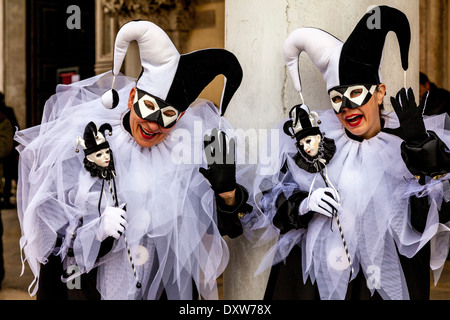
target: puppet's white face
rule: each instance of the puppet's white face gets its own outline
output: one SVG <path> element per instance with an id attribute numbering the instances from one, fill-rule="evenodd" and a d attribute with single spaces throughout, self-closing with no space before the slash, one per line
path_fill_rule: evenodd
<path id="1" fill-rule="evenodd" d="M 307 136 L 299 141 L 300 146 L 302 146 L 304 151 L 311 157 L 315 157 L 318 153 L 321 139 L 321 135 L 319 134 L 317 135 Z"/>
<path id="2" fill-rule="evenodd" d="M 108 167 L 108 166 L 110 162 L 110 150 L 109 148 L 105 148 L 90 154 L 85 157 L 90 161 L 93 162 L 99 166 L 102 167 Z"/>

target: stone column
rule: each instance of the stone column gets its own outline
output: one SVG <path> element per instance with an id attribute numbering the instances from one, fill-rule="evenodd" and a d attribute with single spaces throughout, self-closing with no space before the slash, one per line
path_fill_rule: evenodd
<path id="1" fill-rule="evenodd" d="M 3 87 L 6 105 L 13 108 L 20 128 L 25 128 L 26 124 L 26 57 L 26 24 L 23 22 L 26 21 L 26 0 L 21 0 L 17 1 L 3 1 L 3 24 L 0 28 L 4 28 L 2 32 L 4 37 L 2 38 L 3 44 Z"/>
<path id="2" fill-rule="evenodd" d="M 234 97 L 225 116 L 231 121 L 235 128 L 250 129 L 269 129 L 287 117 L 287 113 L 291 107 L 300 102 L 285 66 L 281 51 L 284 40 L 295 29 L 308 26 L 320 28 L 345 41 L 359 20 L 373 3 L 373 0 L 350 1 L 346 0 L 245 0 L 227 0 L 225 6 L 225 47 L 236 54 L 243 67 L 244 73 L 243 83 Z M 262 299 L 267 281 L 268 272 L 254 278 L 254 273 L 268 247 L 256 247 L 242 237 L 227 241 L 230 247 L 230 262 L 224 274 L 224 299 Z M 402 10 L 410 20 L 412 35 L 409 69 L 407 73 L 407 86 L 418 92 L 419 62 L 419 0 L 393 0 L 381 2 Z M 302 92 L 307 104 L 313 109 L 327 109 L 331 107 L 322 76 L 306 55 L 302 53 L 300 61 L 300 69 L 303 88 Z M 393 95 L 403 86 L 404 75 L 401 66 L 398 44 L 394 33 L 388 33 L 382 65 L 383 82 L 387 85 L 387 96 L 384 102 L 386 107 L 391 108 L 388 96 Z M 249 150 L 250 155 L 259 150 Z"/>

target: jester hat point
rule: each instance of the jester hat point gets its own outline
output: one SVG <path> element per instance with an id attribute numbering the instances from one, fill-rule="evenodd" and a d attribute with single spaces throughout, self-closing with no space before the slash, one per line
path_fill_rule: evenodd
<path id="1" fill-rule="evenodd" d="M 409 21 L 404 13 L 395 8 L 387 6 L 378 6 L 371 9 L 363 16 L 345 42 L 341 41 L 332 35 L 320 29 L 308 27 L 294 30 L 285 41 L 283 48 L 283 55 L 296 91 L 300 93 L 302 89 L 299 68 L 299 56 L 304 50 L 321 73 L 326 83 L 326 87 L 328 92 L 341 87 L 348 87 L 354 85 L 377 85 L 381 83 L 380 66 L 387 33 L 391 31 L 395 32 L 399 43 L 402 67 L 405 72 L 408 68 L 408 58 L 411 36 Z"/>

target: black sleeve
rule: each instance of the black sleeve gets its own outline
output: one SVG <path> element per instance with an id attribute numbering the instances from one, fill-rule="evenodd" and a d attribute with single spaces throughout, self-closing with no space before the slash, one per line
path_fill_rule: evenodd
<path id="1" fill-rule="evenodd" d="M 441 205 L 441 209 L 439 213 L 439 222 L 444 224 L 450 221 L 450 201 L 448 202 L 443 201 Z"/>
<path id="2" fill-rule="evenodd" d="M 412 227 L 419 232 L 423 232 L 425 228 L 429 207 L 428 201 L 428 197 L 415 197 L 410 197 L 411 212 L 411 216 L 410 218 Z"/>
<path id="3" fill-rule="evenodd" d="M 97 260 L 101 258 L 111 251 L 111 250 L 113 247 L 115 238 L 111 236 L 109 237 L 108 237 L 101 242 L 97 258 Z M 71 248 L 69 248 L 68 255 L 72 257 L 74 256 L 73 249 Z M 80 226 L 83 225 L 83 219 L 80 219 Z"/>
<path id="4" fill-rule="evenodd" d="M 292 229 L 308 228 L 307 227 L 313 215 L 313 212 L 309 212 L 304 215 L 300 216 L 298 211 L 300 204 L 308 195 L 306 192 L 299 191 L 294 193 L 287 199 L 283 193 L 279 195 L 276 201 L 277 212 L 276 213 L 273 220 L 273 224 L 279 229 L 281 234 L 285 233 Z"/>
<path id="5" fill-rule="evenodd" d="M 235 238 L 239 236 L 243 233 L 242 225 L 239 216 L 240 212 L 244 214 L 252 211 L 253 207 L 247 203 L 249 195 L 246 189 L 237 183 L 236 188 L 236 201 L 237 205 L 233 206 L 229 206 L 225 204 L 224 200 L 218 195 L 216 195 L 216 206 L 219 232 L 223 236 L 227 235 L 231 238 Z"/>
<path id="6" fill-rule="evenodd" d="M 424 231 L 428 214 L 429 208 L 428 197 L 421 197 L 419 198 L 414 196 L 410 198 L 411 208 L 411 224 L 414 229 L 422 233 Z M 447 223 L 450 219 L 450 201 L 448 202 L 443 201 L 439 213 L 439 223 Z"/>
<path id="7" fill-rule="evenodd" d="M 423 179 L 425 176 L 434 177 L 445 174 L 450 172 L 450 150 L 440 138 L 432 131 L 428 131 L 429 135 L 428 139 L 419 145 L 412 147 L 403 142 L 401 146 L 401 155 L 407 167 L 412 174 L 420 177 Z"/>
<path id="8" fill-rule="evenodd" d="M 110 236 L 111 237 L 108 237 L 103 241 L 101 243 L 97 259 L 101 258 L 111 251 L 112 248 L 114 243 L 115 238 Z"/>

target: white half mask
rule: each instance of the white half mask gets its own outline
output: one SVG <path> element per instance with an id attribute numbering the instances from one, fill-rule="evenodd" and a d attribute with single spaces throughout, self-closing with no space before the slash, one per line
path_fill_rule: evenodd
<path id="1" fill-rule="evenodd" d="M 354 85 L 352 86 L 346 86 L 336 87 L 330 90 L 329 94 L 334 111 L 338 114 L 346 107 L 351 109 L 363 106 L 365 104 L 370 100 L 378 85 Z"/>

